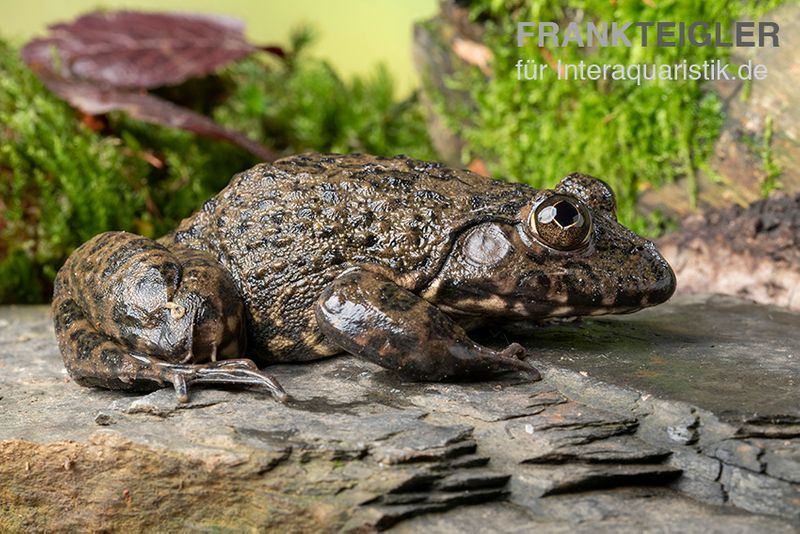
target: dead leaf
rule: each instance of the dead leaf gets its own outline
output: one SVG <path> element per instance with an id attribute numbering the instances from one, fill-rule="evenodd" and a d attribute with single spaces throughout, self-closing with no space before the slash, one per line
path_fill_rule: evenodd
<path id="1" fill-rule="evenodd" d="M 104 130 L 107 126 L 106 121 L 101 117 L 87 113 L 81 113 L 80 119 L 83 124 L 91 130 L 97 132 Z"/>
<path id="2" fill-rule="evenodd" d="M 89 83 L 63 79 L 56 76 L 38 73 L 44 84 L 54 93 L 85 113 L 97 115 L 115 111 L 122 111 L 139 120 L 153 124 L 183 129 L 207 137 L 225 140 L 238 145 L 266 161 L 273 161 L 277 157 L 268 147 L 251 139 L 239 132 L 225 128 L 207 117 L 145 92 L 131 92 L 119 89 L 94 85 Z"/>
<path id="3" fill-rule="evenodd" d="M 229 17 L 187 14 L 117 11 L 91 13 L 80 17 L 73 22 L 51 25 L 49 37 L 31 40 L 21 51 L 23 59 L 49 89 L 85 114 L 98 115 L 114 111 L 123 111 L 144 122 L 183 129 L 203 136 L 225 140 L 238 145 L 264 160 L 271 161 L 277 157 L 270 149 L 239 132 L 225 128 L 207 117 L 142 90 L 181 83 L 189 79 L 206 75 L 222 66 L 260 49 L 281 56 L 286 54 L 280 47 L 256 47 L 245 40 L 242 21 Z"/>
<path id="4" fill-rule="evenodd" d="M 456 37 L 452 44 L 453 52 L 463 60 L 470 64 L 477 66 L 487 76 L 492 76 L 491 64 L 493 57 L 493 53 L 487 46 L 472 40 Z"/>
<path id="5" fill-rule="evenodd" d="M 473 159 L 469 164 L 467 168 L 471 171 L 482 176 L 486 177 L 490 177 L 490 173 L 486 164 L 483 160 L 479 159 Z"/>
<path id="6" fill-rule="evenodd" d="M 178 84 L 188 79 L 206 75 L 224 65 L 242 58 L 258 49 L 246 41 L 243 34 L 244 24 L 238 19 L 219 16 L 123 11 L 89 13 L 72 22 L 52 25 L 48 37 L 31 40 L 22 50 L 22 56 L 27 65 L 52 72 L 66 79 L 78 79 L 121 88 L 151 88 Z"/>

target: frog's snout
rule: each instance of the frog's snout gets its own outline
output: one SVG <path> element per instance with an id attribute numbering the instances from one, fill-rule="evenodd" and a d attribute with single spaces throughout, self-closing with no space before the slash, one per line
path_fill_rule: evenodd
<path id="1" fill-rule="evenodd" d="M 652 247 L 652 253 L 655 257 L 651 260 L 655 266 L 655 273 L 653 285 L 649 291 L 645 294 L 643 306 L 650 306 L 660 304 L 669 300 L 676 290 L 677 282 L 676 275 L 669 264 L 651 243 Z"/>
<path id="2" fill-rule="evenodd" d="M 638 273 L 639 283 L 633 286 L 636 290 L 627 296 L 621 295 L 621 300 L 627 300 L 632 304 L 638 301 L 637 309 L 653 306 L 667 301 L 674 294 L 676 287 L 676 277 L 670 265 L 658 251 L 652 242 L 646 241 L 644 245 L 638 245 L 631 251 L 631 255 L 639 255 L 640 272 Z"/>
<path id="3" fill-rule="evenodd" d="M 562 283 L 567 286 L 576 279 L 585 282 L 577 284 L 573 282 L 567 311 L 575 314 L 598 315 L 624 313 L 630 313 L 665 302 L 672 296 L 676 288 L 676 277 L 670 265 L 657 250 L 652 242 L 640 238 L 624 247 L 617 247 L 617 254 L 611 254 L 603 261 L 598 260 L 597 264 L 571 274 Z"/>

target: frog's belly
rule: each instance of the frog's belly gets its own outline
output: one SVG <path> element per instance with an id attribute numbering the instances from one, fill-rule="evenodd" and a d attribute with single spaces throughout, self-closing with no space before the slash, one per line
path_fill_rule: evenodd
<path id="1" fill-rule="evenodd" d="M 253 342 L 255 346 L 255 352 L 249 350 L 251 358 L 264 363 L 289 362 L 297 362 L 308 361 L 331 356 L 342 352 L 340 348 L 326 343 L 322 334 L 316 327 L 310 331 L 294 336 L 282 334 L 275 335 L 263 340 L 258 340 L 253 336 Z"/>
<path id="2" fill-rule="evenodd" d="M 266 363 L 300 361 L 307 361 L 329 356 L 340 352 L 339 348 L 327 343 L 317 325 L 315 310 L 316 302 L 323 289 L 338 273 L 331 268 L 321 272 L 306 272 L 307 276 L 298 276 L 299 272 L 295 271 L 293 276 L 264 277 L 258 269 L 246 270 L 239 281 L 248 317 L 248 352 L 254 359 Z"/>

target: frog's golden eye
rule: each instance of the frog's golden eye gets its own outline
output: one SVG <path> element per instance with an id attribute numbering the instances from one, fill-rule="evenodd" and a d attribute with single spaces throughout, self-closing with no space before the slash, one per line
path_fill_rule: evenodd
<path id="1" fill-rule="evenodd" d="M 583 203 L 571 196 L 555 194 L 539 203 L 531 213 L 529 224 L 535 235 L 540 239 L 542 243 L 552 248 L 564 251 L 577 249 L 588 243 L 592 225 L 590 213 Z"/>

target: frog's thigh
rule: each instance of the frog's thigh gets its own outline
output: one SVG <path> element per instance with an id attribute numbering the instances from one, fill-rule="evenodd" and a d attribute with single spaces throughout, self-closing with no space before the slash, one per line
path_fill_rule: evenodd
<path id="1" fill-rule="evenodd" d="M 328 340 L 350 353 L 362 357 L 386 368 L 396 370 L 411 378 L 419 380 L 436 380 L 473 374 L 483 374 L 514 370 L 522 370 L 538 376 L 535 370 L 521 359 L 525 351 L 516 343 L 501 351 L 495 351 L 472 341 L 461 327 L 440 310 L 423 299 L 375 273 L 358 269 L 343 274 L 326 287 L 317 302 L 315 311 L 319 327 Z"/>
<path id="2" fill-rule="evenodd" d="M 64 359 L 65 366 L 75 381 L 81 385 L 103 387 L 114 389 L 144 390 L 159 389 L 167 380 L 166 367 L 159 365 L 158 361 L 143 355 L 135 355 L 111 337 L 96 330 L 75 300 L 63 293 L 56 293 L 53 306 L 56 336 Z"/>

